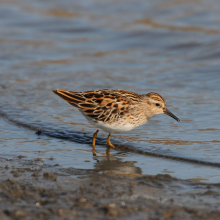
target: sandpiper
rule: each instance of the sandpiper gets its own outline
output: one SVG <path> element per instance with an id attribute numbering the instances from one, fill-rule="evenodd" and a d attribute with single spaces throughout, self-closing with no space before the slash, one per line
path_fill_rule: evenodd
<path id="1" fill-rule="evenodd" d="M 57 89 L 52 92 L 59 96 L 71 105 L 78 108 L 80 112 L 84 115 L 89 122 L 97 127 L 97 128 L 109 133 L 109 134 L 106 140 L 107 143 L 110 147 L 115 148 L 113 144 L 109 141 L 112 133 L 124 133 L 134 129 L 139 126 L 143 125 L 151 118 L 156 115 L 164 113 L 170 116 L 176 120 L 181 121 L 167 109 L 165 101 L 162 96 L 158 94 L 153 92 L 146 94 L 140 95 L 131 91 L 121 90 L 105 89 L 107 90 L 98 90 L 82 92 L 77 92 L 62 90 Z M 97 135 L 99 131 L 98 129 L 93 135 L 93 141 L 92 145 L 93 149 L 93 155 L 95 155 L 95 143 Z"/>

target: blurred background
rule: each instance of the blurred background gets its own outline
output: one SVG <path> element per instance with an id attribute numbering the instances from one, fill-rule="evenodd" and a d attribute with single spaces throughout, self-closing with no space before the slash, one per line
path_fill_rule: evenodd
<path id="1" fill-rule="evenodd" d="M 220 102 L 220 1 L 216 0 L 207 1 L 203 0 L 188 1 L 184 0 L 150 0 L 146 1 L 138 0 L 67 0 L 63 1 L 53 0 L 0 0 L 0 113 L 2 117 L 0 125 L 0 156 L 11 158 L 21 154 L 30 158 L 41 157 L 51 164 L 58 163 L 63 167 L 72 167 L 82 169 L 114 170 L 120 173 L 136 173 L 149 174 L 168 173 L 173 176 L 200 181 L 215 182 L 220 182 L 219 168 L 149 156 L 132 152 L 133 149 L 172 157 L 179 157 L 218 164 L 220 160 L 220 118 L 219 114 Z M 152 119 L 145 125 L 125 134 L 115 136 L 111 139 L 113 144 L 130 148 L 131 152 L 116 150 L 111 150 L 110 163 L 105 154 L 106 147 L 105 140 L 107 133 L 100 133 L 97 143 L 97 157 L 92 156 L 91 148 L 92 134 L 96 131 L 78 111 L 53 94 L 50 90 L 61 89 L 76 91 L 83 91 L 108 88 L 128 90 L 142 94 L 157 92 L 165 98 L 169 109 L 182 121 L 179 123 L 164 114 Z M 39 128 L 44 134 L 38 137 L 35 133 Z"/>

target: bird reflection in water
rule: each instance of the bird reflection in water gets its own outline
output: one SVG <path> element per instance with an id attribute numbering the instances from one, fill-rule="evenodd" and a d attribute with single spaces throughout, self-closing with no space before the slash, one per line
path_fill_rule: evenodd
<path id="1" fill-rule="evenodd" d="M 115 174 L 142 174 L 142 171 L 140 167 L 136 167 L 135 165 L 136 161 L 122 161 L 123 159 L 116 157 L 118 156 L 112 155 L 111 157 L 111 161 L 108 154 L 107 157 L 107 158 L 102 156 L 96 158 L 97 162 L 98 163 L 94 164 L 94 169 L 99 172 L 104 171 L 109 171 L 114 173 Z M 110 148 L 106 150 L 106 151 L 110 151 Z"/>

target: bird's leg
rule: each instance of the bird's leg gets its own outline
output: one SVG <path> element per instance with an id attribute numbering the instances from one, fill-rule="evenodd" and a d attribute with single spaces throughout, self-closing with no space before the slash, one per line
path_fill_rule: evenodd
<path id="1" fill-rule="evenodd" d="M 109 132 L 108 138 L 106 140 L 107 144 L 112 148 L 116 148 L 115 147 L 110 141 L 111 134 Z"/>
<path id="2" fill-rule="evenodd" d="M 95 144 L 98 132 L 100 131 L 98 129 L 93 135 L 93 141 L 92 145 L 93 149 L 93 156 L 96 156 L 95 151 Z"/>

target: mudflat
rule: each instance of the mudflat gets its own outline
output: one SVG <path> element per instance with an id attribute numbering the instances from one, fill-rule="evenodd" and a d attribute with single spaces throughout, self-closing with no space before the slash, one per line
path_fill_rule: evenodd
<path id="1" fill-rule="evenodd" d="M 55 219 L 141 219 L 179 219 L 183 220 L 198 219 L 220 219 L 220 212 L 218 204 L 220 193 L 219 184 L 209 184 L 193 181 L 174 178 L 167 174 L 150 175 L 132 174 L 123 175 L 108 171 L 104 172 L 96 172 L 92 170 L 80 170 L 72 168 L 59 168 L 59 164 L 49 165 L 45 164 L 39 168 L 32 165 L 43 160 L 40 158 L 29 160 L 20 155 L 12 160 L 1 158 L 0 179 L 0 192 L 1 196 L 0 205 L 0 219 L 4 220 L 15 219 Z M 76 175 L 78 178 L 71 177 Z"/>

